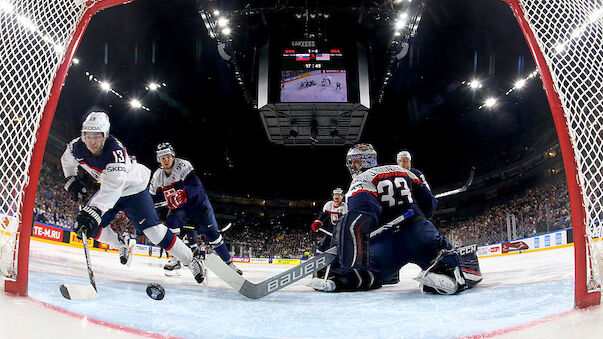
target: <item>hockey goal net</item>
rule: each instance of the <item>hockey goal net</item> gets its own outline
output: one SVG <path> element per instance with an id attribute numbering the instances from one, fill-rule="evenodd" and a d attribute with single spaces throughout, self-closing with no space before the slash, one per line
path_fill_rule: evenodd
<path id="1" fill-rule="evenodd" d="M 7 277 L 6 290 L 23 295 L 27 293 L 28 252 L 37 182 L 48 133 L 63 83 L 80 39 L 91 17 L 101 9 L 125 3 L 130 0 L 0 0 L 0 132 L 0 154 L 3 161 L 0 190 L 0 275 Z M 563 153 L 571 201 L 574 232 L 576 267 L 576 306 L 582 307 L 600 303 L 600 282 L 596 262 L 596 239 L 602 235 L 603 213 L 603 6 L 600 1 L 584 0 L 504 0 L 509 4 L 523 31 L 538 66 L 549 100 Z"/>

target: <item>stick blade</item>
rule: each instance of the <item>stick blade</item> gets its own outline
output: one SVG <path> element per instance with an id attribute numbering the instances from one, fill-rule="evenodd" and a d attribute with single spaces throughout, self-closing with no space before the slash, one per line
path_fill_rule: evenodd
<path id="1" fill-rule="evenodd" d="M 78 300 L 93 299 L 98 297 L 98 294 L 96 290 L 92 285 L 87 285 L 65 284 L 60 285 L 60 291 L 63 297 L 70 300 Z"/>
<path id="2" fill-rule="evenodd" d="M 221 279 L 225 282 L 235 290 L 240 291 L 243 285 L 246 281 L 243 277 L 236 272 L 230 267 L 218 256 L 213 252 L 206 257 L 205 262 L 205 266 L 213 272 Z"/>

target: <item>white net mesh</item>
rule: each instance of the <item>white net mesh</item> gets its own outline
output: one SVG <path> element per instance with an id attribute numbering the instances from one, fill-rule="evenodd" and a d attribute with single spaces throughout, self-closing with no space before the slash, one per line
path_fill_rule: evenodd
<path id="1" fill-rule="evenodd" d="M 603 228 L 603 0 L 520 0 L 525 17 L 535 35 L 549 68 L 567 120 L 569 132 L 577 163 L 578 177 L 582 192 L 586 217 L 585 223 L 590 263 L 588 287 L 593 290 L 599 285 L 597 263 L 593 259 L 598 254 L 593 239 L 601 237 Z"/>
<path id="2" fill-rule="evenodd" d="M 0 0 L 0 130 L 2 134 L 0 141 L 0 158 L 3 162 L 0 168 L 0 275 L 14 279 L 16 275 L 16 242 L 21 221 L 21 210 L 24 190 L 29 183 L 28 172 L 38 127 L 52 87 L 53 80 L 77 25 L 90 3 L 87 5 L 78 0 Z"/>

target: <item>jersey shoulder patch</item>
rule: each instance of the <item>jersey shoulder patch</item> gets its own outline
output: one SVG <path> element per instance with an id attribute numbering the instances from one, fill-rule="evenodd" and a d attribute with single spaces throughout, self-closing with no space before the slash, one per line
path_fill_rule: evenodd
<path id="1" fill-rule="evenodd" d="M 174 162 L 173 169 L 173 171 L 180 180 L 184 180 L 188 175 L 188 174 L 194 170 L 192 164 L 188 161 L 180 158 L 176 158 Z"/>
<path id="2" fill-rule="evenodd" d="M 109 135 L 105 142 L 101 156 L 102 161 L 106 164 L 113 163 L 126 163 L 130 160 L 128 156 L 124 146 L 117 139 L 111 135 Z"/>

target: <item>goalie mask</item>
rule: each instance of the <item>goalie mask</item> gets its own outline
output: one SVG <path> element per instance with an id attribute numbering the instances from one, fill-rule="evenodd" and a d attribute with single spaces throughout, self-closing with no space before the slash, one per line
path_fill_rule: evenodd
<path id="1" fill-rule="evenodd" d="M 349 150 L 346 156 L 346 165 L 350 172 L 353 177 L 361 173 L 370 168 L 377 166 L 377 153 L 374 148 L 371 144 L 356 144 Z"/>
<path id="2" fill-rule="evenodd" d="M 159 144 L 156 149 L 156 158 L 158 162 L 160 162 L 160 158 L 165 155 L 170 154 L 174 157 L 175 157 L 175 152 L 173 147 L 170 143 L 166 142 Z"/>
<path id="3" fill-rule="evenodd" d="M 82 125 L 81 132 L 81 137 L 84 142 L 85 140 L 85 132 L 98 132 L 102 133 L 104 138 L 103 143 L 104 145 L 104 140 L 106 140 L 109 134 L 110 127 L 110 123 L 109 118 L 107 114 L 103 112 L 92 112 L 88 114 L 88 115 Z"/>

